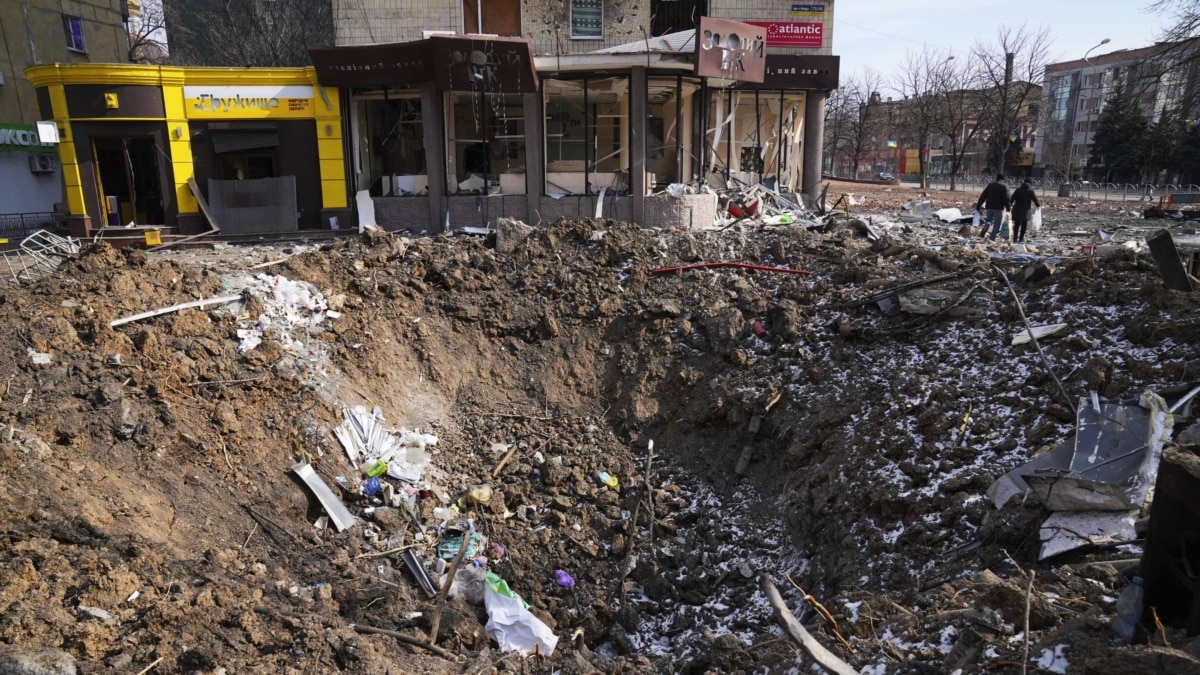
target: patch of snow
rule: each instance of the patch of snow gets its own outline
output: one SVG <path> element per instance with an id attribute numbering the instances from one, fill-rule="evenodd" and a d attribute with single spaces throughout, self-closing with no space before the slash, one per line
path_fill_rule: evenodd
<path id="1" fill-rule="evenodd" d="M 1067 674 L 1069 664 L 1064 651 L 1068 645 L 1057 645 L 1053 650 L 1045 649 L 1040 657 L 1034 664 L 1040 668 L 1054 673 Z"/>

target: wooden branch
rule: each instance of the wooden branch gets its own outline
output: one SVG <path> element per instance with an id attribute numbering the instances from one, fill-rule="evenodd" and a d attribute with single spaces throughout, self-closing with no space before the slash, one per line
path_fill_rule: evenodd
<path id="1" fill-rule="evenodd" d="M 1007 275 L 997 265 L 992 265 L 993 269 L 997 272 L 1006 284 L 1014 300 L 1017 309 L 1030 336 L 1030 340 L 1037 350 L 1041 360 L 1048 373 L 1056 384 L 1067 406 L 1071 409 L 1073 414 L 1078 415 L 1078 410 L 1049 362 L 1048 358 L 1034 334 L 1033 329 L 1024 311 L 1023 306 L 1014 288 Z"/>
<path id="2" fill-rule="evenodd" d="M 776 587 L 764 572 L 760 577 L 760 586 L 773 608 L 776 619 L 789 635 L 794 640 L 822 667 L 836 675 L 857 675 L 857 671 L 823 646 L 808 632 L 787 607 Z"/>
<path id="3" fill-rule="evenodd" d="M 1029 630 L 1030 620 L 1031 598 L 1033 584 L 1037 572 L 1031 569 L 1028 575 L 1028 583 L 1025 597 L 1024 614 L 1024 651 L 1021 671 L 1023 675 L 1027 672 L 1029 657 Z"/>
<path id="4" fill-rule="evenodd" d="M 392 637 L 401 642 L 406 644 L 424 649 L 449 660 L 458 661 L 457 656 L 442 648 L 425 641 L 420 640 L 396 631 L 388 630 L 360 624 L 354 624 L 353 627 L 356 632 L 363 634 L 377 634 Z"/>
<path id="5" fill-rule="evenodd" d="M 429 636 L 429 643 L 431 647 L 436 643 L 442 612 L 455 575 L 469 547 L 472 533 L 468 531 L 463 533 L 462 543 L 456 557 L 451 566 L 446 579 L 442 584 L 441 591 L 437 600 L 437 606 L 434 613 Z"/>
<path id="6" fill-rule="evenodd" d="M 654 505 L 653 490 L 651 479 L 651 474 L 652 464 L 654 457 L 654 440 L 648 440 L 648 453 L 646 465 L 645 479 L 645 487 L 648 504 L 650 520 L 649 525 L 649 541 L 653 558 L 658 559 L 654 550 L 654 528 L 656 517 L 656 513 Z"/>

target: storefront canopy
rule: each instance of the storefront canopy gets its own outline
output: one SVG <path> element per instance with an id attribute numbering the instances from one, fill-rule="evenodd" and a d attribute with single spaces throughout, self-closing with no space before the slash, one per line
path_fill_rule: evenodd
<path id="1" fill-rule="evenodd" d="M 445 91 L 478 91 L 496 93 L 531 93 L 539 90 L 530 42 L 521 38 L 445 35 L 412 42 L 374 45 L 316 48 L 309 50 L 320 84 L 328 86 L 372 86 L 411 85 L 434 81 Z"/>

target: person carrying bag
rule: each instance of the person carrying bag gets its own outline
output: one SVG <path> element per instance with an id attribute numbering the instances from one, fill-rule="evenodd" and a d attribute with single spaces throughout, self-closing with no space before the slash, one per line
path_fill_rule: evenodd
<path id="1" fill-rule="evenodd" d="M 1025 181 L 1014 192 L 1011 199 L 1012 211 L 1012 219 L 1014 227 L 1013 242 L 1024 242 L 1026 232 L 1034 213 L 1039 220 L 1038 225 L 1033 229 L 1036 234 L 1040 229 L 1040 204 L 1034 191 L 1029 181 Z M 1033 204 L 1039 207 L 1037 212 L 1033 212 L 1032 208 Z"/>

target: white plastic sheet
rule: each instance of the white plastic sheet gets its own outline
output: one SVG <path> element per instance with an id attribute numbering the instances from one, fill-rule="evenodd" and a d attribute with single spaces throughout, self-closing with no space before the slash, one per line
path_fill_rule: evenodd
<path id="1" fill-rule="evenodd" d="M 532 653 L 536 648 L 538 652 L 548 657 L 552 655 L 559 639 L 550 628 L 525 608 L 519 596 L 514 593 L 510 596 L 499 593 L 490 584 L 486 586 L 484 599 L 489 618 L 485 628 L 490 638 L 496 641 L 502 652 L 517 651 L 523 654 Z"/>

